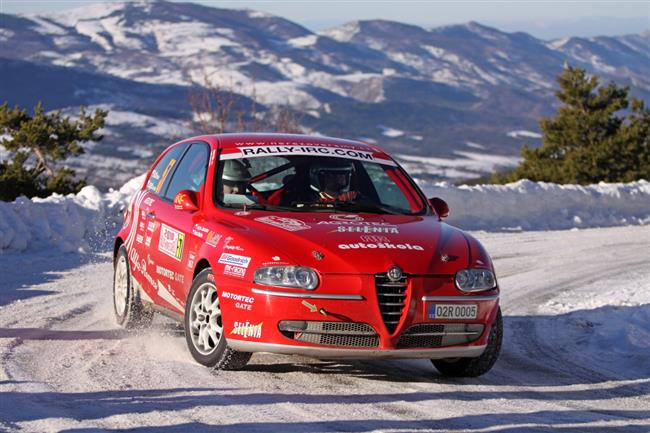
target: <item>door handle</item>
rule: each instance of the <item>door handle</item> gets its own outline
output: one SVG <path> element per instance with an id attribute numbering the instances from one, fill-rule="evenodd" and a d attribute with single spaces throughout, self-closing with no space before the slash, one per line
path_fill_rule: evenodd
<path id="1" fill-rule="evenodd" d="M 147 212 L 146 215 L 147 218 L 151 219 L 155 219 L 156 217 L 156 216 L 155 212 Z"/>

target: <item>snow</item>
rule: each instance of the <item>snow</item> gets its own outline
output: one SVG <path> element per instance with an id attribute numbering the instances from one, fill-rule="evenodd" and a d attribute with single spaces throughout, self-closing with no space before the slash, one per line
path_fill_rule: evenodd
<path id="1" fill-rule="evenodd" d="M 404 135 L 404 132 L 398 129 L 381 125 L 377 126 L 382 130 L 382 135 L 393 138 L 399 137 Z"/>
<path id="2" fill-rule="evenodd" d="M 297 48 L 304 48 L 316 44 L 318 39 L 318 35 L 312 34 L 314 35 L 309 35 L 301 37 L 294 38 L 287 41 L 288 44 L 293 46 Z"/>
<path id="3" fill-rule="evenodd" d="M 516 131 L 511 131 L 507 133 L 507 136 L 513 138 L 541 138 L 542 136 L 541 134 L 536 132 L 524 130 L 514 130 Z"/>
<path id="4" fill-rule="evenodd" d="M 348 42 L 353 39 L 356 34 L 360 32 L 360 24 L 358 21 L 354 21 L 345 24 L 341 26 L 325 30 L 319 33 L 323 36 L 325 36 L 340 42 Z"/>
<path id="5" fill-rule="evenodd" d="M 0 202 L 0 252 L 32 250 L 57 250 L 62 252 L 91 251 L 103 246 L 107 239 L 116 232 L 116 228 L 121 224 L 122 212 L 126 208 L 130 198 L 142 184 L 145 177 L 141 176 L 131 180 L 118 190 L 103 194 L 93 186 L 86 186 L 79 193 L 66 195 L 55 194 L 49 197 L 28 199 L 20 196 L 15 202 Z"/>
<path id="6" fill-rule="evenodd" d="M 449 179 L 466 179 L 475 178 L 487 173 L 493 172 L 499 168 L 508 168 L 516 166 L 519 162 L 521 158 L 514 156 L 505 156 L 465 151 L 455 151 L 454 154 L 458 156 L 457 158 L 425 157 L 415 155 L 397 154 L 396 157 L 407 171 L 414 177 L 430 175 L 435 175 Z"/>
<path id="7" fill-rule="evenodd" d="M 592 227 L 601 227 L 632 224 L 650 224 L 650 182 L 644 180 L 630 183 L 603 183 L 586 186 L 556 184 L 523 180 L 505 185 L 452 186 L 446 183 L 431 183 L 420 179 L 419 184 L 428 197 L 441 197 L 448 203 L 451 211 L 448 221 L 452 224 L 467 230 L 549 230 Z"/>
<path id="8" fill-rule="evenodd" d="M 128 332 L 114 324 L 111 299 L 112 267 L 110 253 L 93 255 L 32 253 L 4 256 L 0 262 L 0 359 L 0 430 L 15 433 L 77 431 L 192 432 L 196 431 L 245 433 L 254 431 L 311 432 L 554 432 L 646 432 L 650 421 L 649 377 L 650 273 L 647 260 L 650 237 L 646 227 L 625 227 L 571 231 L 507 233 L 474 233 L 492 254 L 499 280 L 505 332 L 501 356 L 492 371 L 480 378 L 450 379 L 439 376 L 427 360 L 363 361 L 322 361 L 301 357 L 255 354 L 245 370 L 214 372 L 195 363 L 187 351 L 182 327 L 158 315 L 150 329 Z"/>

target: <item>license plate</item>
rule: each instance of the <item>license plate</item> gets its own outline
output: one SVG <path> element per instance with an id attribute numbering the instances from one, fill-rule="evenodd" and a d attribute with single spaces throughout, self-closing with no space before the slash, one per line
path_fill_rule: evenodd
<path id="1" fill-rule="evenodd" d="M 429 304 L 427 311 L 429 319 L 476 319 L 478 308 L 476 304 Z"/>

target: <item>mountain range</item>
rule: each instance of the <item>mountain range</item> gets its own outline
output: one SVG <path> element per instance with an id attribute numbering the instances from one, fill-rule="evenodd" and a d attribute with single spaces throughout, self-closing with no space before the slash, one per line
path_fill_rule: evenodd
<path id="1" fill-rule="evenodd" d="M 90 144 L 85 155 L 69 162 L 93 183 L 106 187 L 117 185 L 145 169 L 160 150 L 181 137 L 195 133 L 188 122 L 192 117 L 188 96 L 191 86 L 202 85 L 207 76 L 211 83 L 258 101 L 261 112 L 276 105 L 293 107 L 305 132 L 362 139 L 377 143 L 399 157 L 413 175 L 435 179 L 467 178 L 516 163 L 522 144 L 539 145 L 540 137 L 537 123 L 540 116 L 549 116 L 557 109 L 555 78 L 566 64 L 581 66 L 603 80 L 630 86 L 632 94 L 650 102 L 650 32 L 613 37 L 569 38 L 544 42 L 525 33 L 508 33 L 474 22 L 430 29 L 386 20 L 355 21 L 317 33 L 280 17 L 252 10 L 222 9 L 195 4 L 159 1 L 92 4 L 58 12 L 27 15 L 0 14 L 0 100 L 30 108 L 42 99 L 46 108 L 75 113 L 80 105 L 105 107 L 110 110 L 104 141 Z"/>

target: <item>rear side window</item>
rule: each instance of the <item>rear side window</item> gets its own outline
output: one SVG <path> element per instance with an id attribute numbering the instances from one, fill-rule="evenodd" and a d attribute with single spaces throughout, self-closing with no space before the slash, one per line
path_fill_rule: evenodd
<path id="1" fill-rule="evenodd" d="M 187 147 L 187 144 L 182 144 L 176 146 L 169 150 L 161 160 L 157 163 L 152 172 L 147 184 L 147 190 L 159 195 L 164 191 L 168 184 L 174 169 L 180 158 Z"/>
<path id="2" fill-rule="evenodd" d="M 176 169 L 166 191 L 163 196 L 169 200 L 173 200 L 177 193 L 182 190 L 189 190 L 199 192 L 202 188 L 205 181 L 207 167 L 210 149 L 206 143 L 194 143 L 185 154 Z"/>

